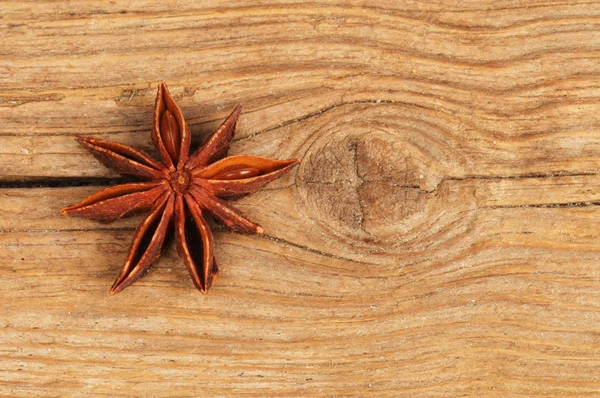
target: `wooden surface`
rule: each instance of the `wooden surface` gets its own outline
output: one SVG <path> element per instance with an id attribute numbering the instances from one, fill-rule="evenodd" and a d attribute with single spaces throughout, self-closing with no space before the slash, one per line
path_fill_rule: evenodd
<path id="1" fill-rule="evenodd" d="M 305 2 L 89 1 L 2 1 L 0 5 L 0 395 L 7 396 L 366 396 L 600 396 L 600 27 L 600 1 L 333 1 Z M 217 228 L 216 247 L 222 273 L 209 295 L 199 295 L 172 248 L 143 279 L 114 298 L 107 293 L 119 271 L 139 216 L 108 225 L 60 216 L 59 208 L 77 201 L 116 178 L 73 141 L 75 135 L 94 136 L 150 149 L 151 114 L 157 83 L 165 80 L 180 104 L 198 145 L 239 102 L 245 105 L 233 151 L 277 158 L 302 157 L 297 170 L 240 203 L 240 209 L 266 229 L 265 236 L 243 236 Z"/>

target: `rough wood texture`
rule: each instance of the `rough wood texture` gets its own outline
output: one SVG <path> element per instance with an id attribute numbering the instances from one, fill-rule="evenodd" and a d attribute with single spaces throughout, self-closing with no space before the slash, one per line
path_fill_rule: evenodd
<path id="1" fill-rule="evenodd" d="M 90 1 L 13 1 L 0 3 L 0 281 L 2 288 L 0 327 L 0 395 L 157 396 L 550 396 L 600 396 L 600 97 L 600 1 L 432 1 L 220 2 Z M 157 82 L 166 80 L 191 125 L 196 145 L 240 102 L 245 106 L 233 151 L 277 158 L 302 157 L 298 170 L 240 203 L 240 208 L 266 229 L 266 236 L 244 236 L 218 230 L 215 244 L 223 273 L 208 296 L 198 294 L 173 249 L 139 282 L 113 298 L 107 292 L 120 268 L 138 217 L 107 225 L 59 216 L 59 208 L 77 201 L 114 177 L 71 139 L 75 135 L 92 135 L 150 149 L 151 113 Z"/>

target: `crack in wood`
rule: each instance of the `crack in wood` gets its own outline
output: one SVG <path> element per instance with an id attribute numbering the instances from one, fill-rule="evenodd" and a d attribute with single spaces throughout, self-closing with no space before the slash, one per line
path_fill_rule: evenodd
<path id="1" fill-rule="evenodd" d="M 298 249 L 302 251 L 309 252 L 321 256 L 326 257 L 337 260 L 344 261 L 349 261 L 355 263 L 366 265 L 376 265 L 376 263 L 372 263 L 344 257 L 314 249 L 310 247 L 302 245 L 280 238 L 276 237 L 266 234 L 255 235 L 255 237 L 262 239 L 267 239 L 272 241 L 278 243 L 290 246 Z"/>
<path id="2" fill-rule="evenodd" d="M 552 173 L 535 173 L 515 175 L 492 175 L 488 176 L 482 175 L 467 175 L 463 177 L 448 177 L 444 178 L 439 182 L 446 181 L 457 181 L 480 180 L 491 180 L 514 179 L 538 179 L 560 177 L 575 177 L 596 176 L 600 176 L 600 173 L 580 172 L 582 173 L 557 172 Z"/>
<path id="3" fill-rule="evenodd" d="M 86 232 L 91 232 L 120 231 L 134 231 L 137 227 L 94 227 L 92 228 L 52 229 L 47 229 L 43 228 L 39 229 L 0 229 L 0 233 L 61 233 Z"/>
<path id="4" fill-rule="evenodd" d="M 0 181 L 0 189 L 21 188 L 54 188 L 73 187 L 96 186 L 111 186 L 136 181 L 130 178 L 122 177 L 115 178 L 105 177 L 53 177 L 37 178 L 28 178 L 9 180 Z"/>
<path id="5" fill-rule="evenodd" d="M 244 137 L 234 138 L 233 142 L 243 141 L 254 137 L 261 134 L 304 121 L 343 106 L 359 104 L 399 104 L 414 107 L 429 109 L 431 109 L 426 107 L 406 102 L 387 100 L 376 99 L 372 100 L 368 100 L 346 101 L 332 104 L 328 106 L 295 118 L 280 123 L 275 126 L 273 126 L 251 133 Z"/>
<path id="6" fill-rule="evenodd" d="M 585 201 L 583 202 L 555 203 L 530 204 L 516 205 L 501 205 L 481 206 L 480 209 L 499 209 L 522 208 L 568 208 L 587 207 L 600 206 L 600 201 Z"/>

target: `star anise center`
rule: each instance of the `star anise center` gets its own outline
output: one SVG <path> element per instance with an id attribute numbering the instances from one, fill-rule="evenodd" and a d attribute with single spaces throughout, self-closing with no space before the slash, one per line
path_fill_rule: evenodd
<path id="1" fill-rule="evenodd" d="M 191 179 L 191 177 L 188 171 L 184 169 L 180 170 L 176 170 L 172 172 L 169 172 L 168 180 L 172 190 L 176 193 L 180 194 L 184 194 L 187 192 Z"/>

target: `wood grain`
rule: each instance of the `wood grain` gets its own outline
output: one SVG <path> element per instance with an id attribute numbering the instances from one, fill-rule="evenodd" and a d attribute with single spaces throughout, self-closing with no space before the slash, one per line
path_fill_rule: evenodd
<path id="1" fill-rule="evenodd" d="M 295 1 L 170 2 L 0 1 L 0 282 L 3 287 L 0 322 L 0 396 L 428 396 L 600 396 L 600 166 L 600 1 Z M 60 216 L 58 209 L 118 180 L 73 141 L 75 135 L 93 136 L 140 147 L 153 153 L 149 131 L 157 82 L 166 81 L 185 114 L 197 146 L 239 102 L 245 107 L 231 152 L 303 160 L 297 170 L 240 203 L 240 209 L 266 229 L 263 236 L 237 235 L 216 226 L 216 251 L 223 272 L 208 296 L 197 293 L 174 249 L 169 250 L 142 280 L 115 297 L 107 292 L 121 266 L 139 216 L 107 225 Z"/>

